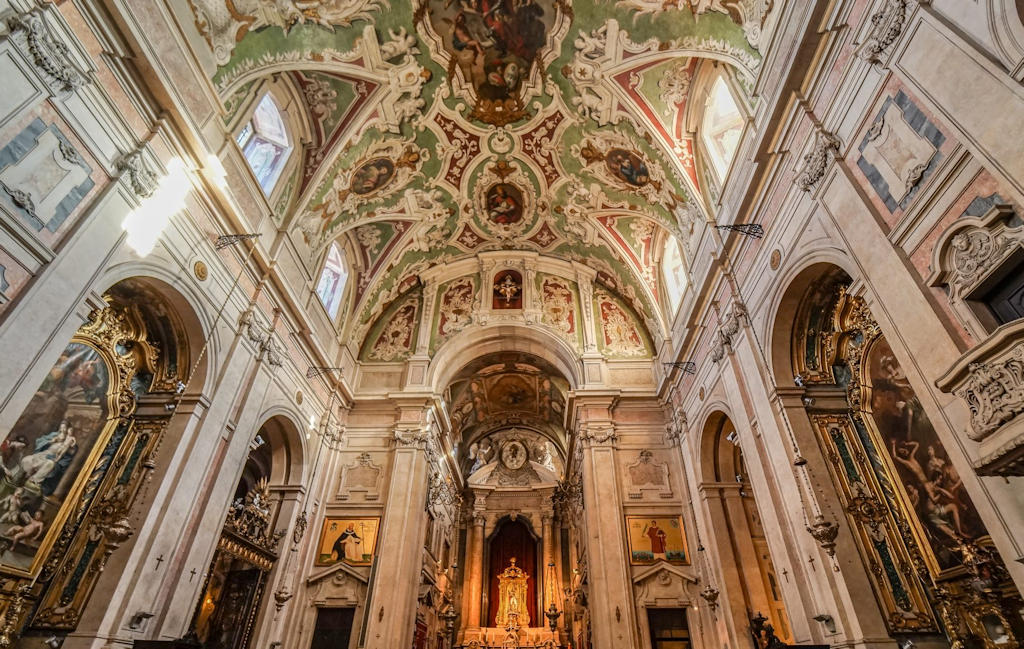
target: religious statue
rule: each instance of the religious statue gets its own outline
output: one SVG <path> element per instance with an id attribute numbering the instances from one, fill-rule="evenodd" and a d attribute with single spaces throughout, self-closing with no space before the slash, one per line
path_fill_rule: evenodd
<path id="1" fill-rule="evenodd" d="M 513 556 L 510 560 L 510 565 L 499 576 L 499 606 L 494 625 L 499 628 L 504 628 L 510 620 L 517 622 L 520 627 L 528 627 L 530 623 L 530 617 L 527 607 L 528 581 L 529 577 L 523 570 L 516 565 L 516 560 Z"/>

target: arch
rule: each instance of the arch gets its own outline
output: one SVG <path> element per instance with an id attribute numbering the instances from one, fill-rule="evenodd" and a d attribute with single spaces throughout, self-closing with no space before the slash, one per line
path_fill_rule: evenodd
<path id="1" fill-rule="evenodd" d="M 836 263 L 834 255 L 821 254 L 809 259 L 802 259 L 802 263 L 791 270 L 780 284 L 780 292 L 770 301 L 774 306 L 774 312 L 768 314 L 765 325 L 770 328 L 766 335 L 770 369 L 776 385 L 791 385 L 798 370 L 793 366 L 792 351 L 792 343 L 798 312 L 812 283 L 829 273 L 839 271 L 850 277 L 851 273 L 844 267 Z"/>
<path id="2" fill-rule="evenodd" d="M 709 542 L 714 542 L 718 549 L 716 553 L 726 584 L 731 584 L 740 591 L 729 593 L 728 611 L 734 619 L 735 629 L 746 628 L 749 618 L 758 613 L 767 615 L 782 639 L 791 638 L 789 615 L 781 594 L 781 588 L 771 555 L 757 500 L 745 464 L 734 421 L 723 410 L 715 409 L 707 416 L 701 431 L 698 466 L 700 486 L 705 492 L 705 504 L 709 527 Z"/>
<path id="3" fill-rule="evenodd" d="M 470 361 L 488 354 L 502 352 L 520 352 L 534 355 L 548 362 L 556 368 L 569 383 L 571 389 L 577 389 L 585 383 L 579 353 L 563 340 L 538 327 L 529 327 L 519 324 L 501 323 L 481 326 L 475 325 L 467 327 L 454 336 L 441 347 L 428 365 L 426 380 L 436 394 L 441 392 Z"/>
<path id="4" fill-rule="evenodd" d="M 307 450 L 305 437 L 302 433 L 301 416 L 294 410 L 282 405 L 275 405 L 261 413 L 258 419 L 261 423 L 256 429 L 256 435 L 266 431 L 271 448 L 271 464 L 270 483 L 276 486 L 300 486 L 304 483 L 307 464 L 306 460 Z"/>
<path id="5" fill-rule="evenodd" d="M 148 289 L 154 291 L 176 315 L 181 328 L 180 334 L 188 341 L 188 353 L 187 364 L 179 367 L 179 375 L 182 381 L 186 381 L 208 336 L 210 336 L 206 351 L 195 368 L 193 381 L 188 383 L 188 395 L 200 394 L 209 381 L 213 368 L 217 366 L 216 359 L 219 347 L 219 340 L 211 318 L 202 306 L 203 301 L 193 284 L 159 264 L 155 260 L 129 262 L 113 266 L 104 274 L 99 283 L 104 293 L 130 280 L 137 280 L 145 284 Z"/>

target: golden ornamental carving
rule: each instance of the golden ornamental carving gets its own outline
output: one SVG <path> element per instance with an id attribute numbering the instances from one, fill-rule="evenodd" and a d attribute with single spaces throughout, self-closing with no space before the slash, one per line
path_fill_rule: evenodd
<path id="1" fill-rule="evenodd" d="M 499 582 L 499 606 L 495 621 L 495 627 L 504 628 L 511 623 L 516 623 L 520 627 L 529 627 L 530 617 L 527 606 L 528 586 L 528 575 L 516 565 L 516 558 L 512 557 L 509 566 L 498 576 Z"/>
<path id="2" fill-rule="evenodd" d="M 274 532 L 270 530 L 272 519 L 269 484 L 267 478 L 263 477 L 244 496 L 233 503 L 226 518 L 224 529 L 265 551 L 274 553 L 280 540 L 284 536 L 284 531 Z"/>

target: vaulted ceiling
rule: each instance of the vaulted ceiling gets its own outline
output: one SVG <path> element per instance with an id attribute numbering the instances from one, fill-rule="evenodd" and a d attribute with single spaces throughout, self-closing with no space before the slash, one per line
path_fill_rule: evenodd
<path id="1" fill-rule="evenodd" d="M 216 63 L 212 82 L 223 99 L 228 127 L 269 83 L 288 86 L 302 109 L 302 155 L 279 182 L 272 201 L 277 217 L 313 266 L 332 240 L 343 243 L 353 275 L 345 325 L 357 344 L 381 316 L 416 285 L 423 271 L 492 250 L 518 250 L 583 264 L 597 272 L 596 281 L 616 294 L 651 331 L 665 331 L 667 320 L 656 267 L 657 250 L 667 236 L 676 237 L 687 252 L 711 205 L 687 116 L 693 80 L 701 67 L 715 61 L 740 87 L 750 83 L 761 59 L 758 49 L 772 0 L 415 0 L 411 3 L 383 0 L 189 0 L 196 24 Z"/>

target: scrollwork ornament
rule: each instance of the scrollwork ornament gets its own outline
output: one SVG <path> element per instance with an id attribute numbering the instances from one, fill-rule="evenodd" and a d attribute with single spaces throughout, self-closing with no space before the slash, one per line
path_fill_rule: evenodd
<path id="1" fill-rule="evenodd" d="M 301 511 L 297 517 L 293 529 L 292 540 L 294 545 L 298 545 L 302 540 L 308 525 L 308 519 L 306 511 Z"/>
<path id="2" fill-rule="evenodd" d="M 804 156 L 804 165 L 797 177 L 796 182 L 801 191 L 809 192 L 823 179 L 829 164 L 836 156 L 841 148 L 841 141 L 834 135 L 821 129 L 817 134 L 815 143 L 810 153 Z"/>
<path id="3" fill-rule="evenodd" d="M 975 362 L 968 366 L 969 375 L 963 387 L 955 393 L 967 402 L 971 415 L 971 428 L 967 431 L 968 437 L 976 441 L 984 439 L 1024 412 L 1024 346 L 1017 346 L 1009 359 L 990 363 Z"/>
<path id="4" fill-rule="evenodd" d="M 882 54 L 897 40 L 905 27 L 907 16 L 907 0 L 886 0 L 883 8 L 871 16 L 872 28 L 862 50 L 862 56 L 867 60 L 873 63 L 880 63 Z"/>
<path id="5" fill-rule="evenodd" d="M 38 9 L 9 18 L 8 23 L 13 38 L 29 56 L 34 63 L 50 80 L 56 91 L 70 92 L 86 84 L 88 79 L 71 60 L 69 46 L 58 38 L 47 22 L 43 10 Z"/>

